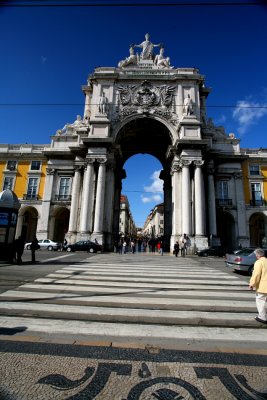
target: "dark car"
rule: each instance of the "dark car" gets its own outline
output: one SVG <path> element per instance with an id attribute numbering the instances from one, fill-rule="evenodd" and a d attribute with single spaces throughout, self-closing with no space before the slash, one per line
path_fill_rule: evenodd
<path id="1" fill-rule="evenodd" d="M 214 256 L 223 257 L 225 254 L 223 248 L 219 246 L 212 246 L 214 247 L 210 247 L 200 250 L 199 250 L 195 253 L 199 256 L 205 257 L 210 256 Z"/>
<path id="2" fill-rule="evenodd" d="M 91 241 L 87 240 L 88 241 L 79 241 L 73 244 L 67 245 L 66 251 L 70 252 L 81 251 L 86 251 L 91 253 L 95 253 L 103 250 L 101 245 Z"/>

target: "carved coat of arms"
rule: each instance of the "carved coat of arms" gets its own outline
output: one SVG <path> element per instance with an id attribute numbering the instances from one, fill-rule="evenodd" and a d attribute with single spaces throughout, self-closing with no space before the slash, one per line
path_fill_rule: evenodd
<path id="1" fill-rule="evenodd" d="M 172 109 L 175 87 L 167 85 L 155 86 L 146 80 L 139 85 L 134 85 L 118 86 L 118 108 L 119 119 L 123 119 L 125 116 L 137 113 L 145 113 L 158 114 L 170 119 L 175 119 L 174 114 Z"/>

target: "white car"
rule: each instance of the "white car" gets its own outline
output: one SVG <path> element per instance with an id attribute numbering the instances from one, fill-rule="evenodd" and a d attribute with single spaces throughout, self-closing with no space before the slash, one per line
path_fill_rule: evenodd
<path id="1" fill-rule="evenodd" d="M 38 243 L 40 247 L 40 249 L 46 249 L 50 251 L 55 250 L 57 250 L 61 248 L 61 243 L 58 243 L 48 239 L 43 239 L 45 240 L 39 240 Z M 25 249 L 30 250 L 31 242 L 25 244 Z"/>

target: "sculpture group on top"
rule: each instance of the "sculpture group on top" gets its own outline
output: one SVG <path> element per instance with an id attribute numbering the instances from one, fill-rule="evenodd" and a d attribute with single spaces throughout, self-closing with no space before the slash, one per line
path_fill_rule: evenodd
<path id="1" fill-rule="evenodd" d="M 118 63 L 118 67 L 123 68 L 130 66 L 140 66 L 143 62 L 147 61 L 153 65 L 161 69 L 164 68 L 174 68 L 170 64 L 170 57 L 165 57 L 164 52 L 164 46 L 162 43 L 158 44 L 154 44 L 149 40 L 150 38 L 149 34 L 145 34 L 145 39 L 142 43 L 138 44 L 131 44 L 129 49 L 130 55 L 126 58 Z M 155 55 L 154 50 L 155 47 L 161 48 L 159 54 Z M 135 48 L 141 48 L 142 50 L 140 54 L 135 52 Z"/>

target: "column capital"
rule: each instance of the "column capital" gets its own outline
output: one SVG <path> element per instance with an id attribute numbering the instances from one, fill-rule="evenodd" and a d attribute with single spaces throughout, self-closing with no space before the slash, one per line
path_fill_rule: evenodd
<path id="1" fill-rule="evenodd" d="M 107 159 L 105 158 L 97 158 L 96 160 L 99 164 L 103 164 L 102 165 L 107 163 Z"/>
<path id="2" fill-rule="evenodd" d="M 81 172 L 83 168 L 81 165 L 74 165 L 74 172 Z"/>
<path id="3" fill-rule="evenodd" d="M 46 170 L 47 175 L 54 175 L 56 170 L 53 168 L 49 168 L 49 166 Z"/>
<path id="4" fill-rule="evenodd" d="M 204 160 L 194 160 L 193 162 L 196 167 L 202 167 L 204 164 Z"/>
<path id="5" fill-rule="evenodd" d="M 240 171 L 236 172 L 235 173 L 234 171 L 233 176 L 235 180 L 242 179 L 242 172 Z"/>
<path id="6" fill-rule="evenodd" d="M 192 164 L 192 160 L 185 159 L 181 159 L 180 161 L 181 165 L 181 167 L 188 167 Z"/>
<path id="7" fill-rule="evenodd" d="M 182 168 L 182 165 L 180 161 L 175 160 L 175 162 L 174 160 L 171 166 L 171 172 L 170 172 L 172 176 L 175 172 L 180 172 Z"/>
<path id="8" fill-rule="evenodd" d="M 85 165 L 85 166 L 93 164 L 96 160 L 96 159 L 92 157 L 88 158 L 90 157 L 87 158 L 86 156 Z"/>
<path id="9" fill-rule="evenodd" d="M 212 161 L 210 161 L 207 166 L 207 170 L 208 174 L 214 174 L 215 172 L 214 162 Z"/>

